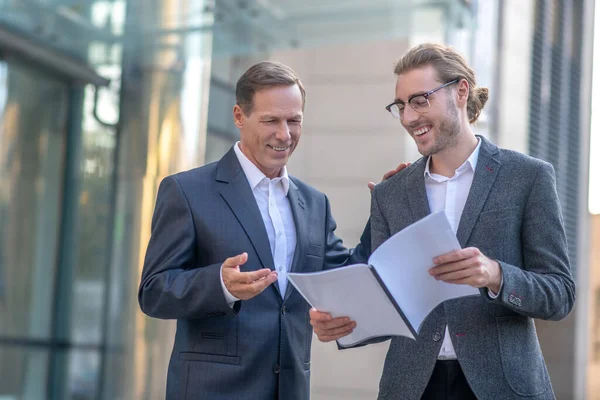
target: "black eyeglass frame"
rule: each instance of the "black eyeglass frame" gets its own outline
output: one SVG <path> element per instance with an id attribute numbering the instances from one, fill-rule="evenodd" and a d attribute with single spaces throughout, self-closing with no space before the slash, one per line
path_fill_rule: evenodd
<path id="1" fill-rule="evenodd" d="M 390 114 L 394 115 L 391 109 L 394 105 L 401 104 L 406 105 L 406 103 L 416 112 L 423 115 L 423 112 L 418 111 L 411 105 L 411 101 L 415 98 L 420 96 L 425 97 L 428 104 L 428 108 L 431 106 L 429 102 L 429 97 L 435 92 L 452 84 L 459 82 L 462 78 L 457 78 L 453 80 L 443 84 L 427 92 L 423 93 L 416 94 L 410 97 L 407 102 L 405 102 L 402 100 L 397 100 L 386 106 L 385 108 Z M 401 120 L 402 116 L 399 110 L 399 117 Z"/>

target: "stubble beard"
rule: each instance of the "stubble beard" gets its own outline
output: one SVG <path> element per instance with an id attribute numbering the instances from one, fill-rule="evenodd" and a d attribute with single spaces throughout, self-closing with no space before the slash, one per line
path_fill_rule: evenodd
<path id="1" fill-rule="evenodd" d="M 449 97 L 447 104 L 447 112 L 445 117 L 439 125 L 438 134 L 434 139 L 432 146 L 428 149 L 424 149 L 423 156 L 428 157 L 435 154 L 455 148 L 458 144 L 458 136 L 460 132 L 460 125 L 458 108 L 456 106 L 453 99 Z"/>

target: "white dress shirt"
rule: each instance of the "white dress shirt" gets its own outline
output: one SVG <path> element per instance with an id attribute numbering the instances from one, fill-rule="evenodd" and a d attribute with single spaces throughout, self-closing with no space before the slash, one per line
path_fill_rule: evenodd
<path id="1" fill-rule="evenodd" d="M 285 165 L 279 177 L 270 180 L 241 152 L 238 141 L 233 148 L 251 188 L 261 214 L 268 236 L 275 269 L 278 274 L 278 283 L 282 298 L 285 294 L 287 286 L 287 275 L 290 270 L 294 255 L 297 241 L 295 224 L 290 204 L 287 195 L 289 188 L 289 179 Z M 232 306 L 238 299 L 227 290 L 223 282 L 221 270 L 221 283 L 228 304 Z"/>
<path id="2" fill-rule="evenodd" d="M 431 158 L 428 159 L 424 173 L 425 177 L 425 185 L 430 211 L 433 213 L 444 211 L 455 234 L 456 234 L 458 227 L 473 180 L 481 143 L 481 139 L 478 139 L 479 143 L 473 152 L 469 157 L 455 172 L 454 176 L 449 178 L 441 175 L 430 172 L 430 162 Z M 438 359 L 456 359 L 457 357 L 450 336 L 447 326 Z"/>

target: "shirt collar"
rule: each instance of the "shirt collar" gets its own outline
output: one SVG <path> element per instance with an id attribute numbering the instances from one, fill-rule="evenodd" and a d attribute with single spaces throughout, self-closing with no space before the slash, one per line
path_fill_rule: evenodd
<path id="1" fill-rule="evenodd" d="M 270 180 L 255 164 L 251 162 L 241 150 L 239 146 L 239 140 L 234 146 L 234 151 L 245 175 L 252 190 L 265 179 Z M 289 178 L 286 166 L 284 166 L 278 178 L 274 178 L 273 180 L 281 182 L 285 195 L 287 195 L 289 188 Z"/>
<path id="2" fill-rule="evenodd" d="M 477 163 L 479 153 L 481 145 L 481 139 L 477 137 L 478 143 L 476 147 L 469 157 L 460 167 L 456 169 L 456 172 L 462 172 L 466 167 L 470 166 L 473 171 L 475 171 Z M 430 164 L 431 156 L 427 160 L 425 169 L 424 176 L 431 178 L 430 168 Z"/>

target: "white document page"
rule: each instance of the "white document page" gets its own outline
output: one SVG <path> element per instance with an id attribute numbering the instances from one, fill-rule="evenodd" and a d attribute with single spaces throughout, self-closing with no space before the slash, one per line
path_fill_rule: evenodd
<path id="1" fill-rule="evenodd" d="M 418 332 L 422 322 L 431 311 L 443 301 L 463 296 L 480 294 L 478 289 L 465 285 L 451 284 L 436 280 L 427 272 L 433 265 L 433 258 L 461 248 L 444 212 L 427 215 L 428 216 L 407 227 L 387 240 L 371 255 L 369 262 L 375 269 L 400 308 L 414 329 Z"/>
<path id="2" fill-rule="evenodd" d="M 357 344 L 365 340 L 375 337 L 397 335 L 401 335 L 414 338 L 410 330 L 387 296 L 368 265 L 362 264 L 357 264 L 348 267 L 312 273 L 292 273 L 288 275 L 289 280 L 309 303 L 318 310 L 331 313 L 333 318 L 347 316 L 352 320 L 357 321 L 357 326 L 351 334 L 338 340 L 339 345 L 345 347 Z"/>

